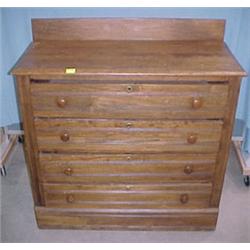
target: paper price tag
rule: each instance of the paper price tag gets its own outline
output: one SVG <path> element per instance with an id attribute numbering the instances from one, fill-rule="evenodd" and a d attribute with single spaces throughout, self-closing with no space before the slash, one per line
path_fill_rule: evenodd
<path id="1" fill-rule="evenodd" d="M 72 67 L 68 67 L 66 68 L 65 69 L 65 74 L 75 74 L 76 72 L 76 68 Z"/>

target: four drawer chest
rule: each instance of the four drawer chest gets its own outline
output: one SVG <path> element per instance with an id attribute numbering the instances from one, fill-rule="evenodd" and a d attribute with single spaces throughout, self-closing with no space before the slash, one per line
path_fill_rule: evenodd
<path id="1" fill-rule="evenodd" d="M 33 195 L 36 218 L 39 228 L 62 228 L 146 230 L 210 230 L 215 228 L 216 224 L 225 171 L 229 154 L 231 136 L 241 79 L 246 74 L 230 52 L 223 40 L 225 22 L 220 20 L 173 19 L 36 19 L 32 20 L 33 41 L 13 69 L 11 74 L 15 75 L 25 135 L 25 154 Z"/>

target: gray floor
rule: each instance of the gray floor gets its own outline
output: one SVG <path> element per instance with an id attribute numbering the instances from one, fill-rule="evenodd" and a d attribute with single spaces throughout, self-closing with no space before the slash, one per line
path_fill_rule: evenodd
<path id="1" fill-rule="evenodd" d="M 220 209 L 220 213 L 216 230 L 207 232 L 172 232 L 116 231 L 95 231 L 73 230 L 39 230 L 36 225 L 33 212 L 31 192 L 30 188 L 23 155 L 22 147 L 17 144 L 11 157 L 6 165 L 7 167 L 8 175 L 1 179 L 1 238 L 2 242 L 250 242 L 250 188 L 245 187 L 242 181 L 242 176 L 240 173 L 237 159 L 233 150 L 231 150 L 230 159 L 227 170 Z"/>

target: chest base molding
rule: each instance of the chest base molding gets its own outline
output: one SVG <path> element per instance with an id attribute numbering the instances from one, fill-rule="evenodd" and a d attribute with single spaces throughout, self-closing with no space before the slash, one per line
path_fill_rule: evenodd
<path id="1" fill-rule="evenodd" d="M 218 213 L 218 208 L 200 209 L 169 209 L 150 211 L 151 212 L 143 211 L 145 212 L 131 210 L 131 214 L 127 209 L 125 213 L 121 210 L 116 212 L 111 210 L 111 212 L 105 210 L 100 212 L 96 211 L 90 211 L 82 209 L 69 209 L 47 208 L 39 206 L 35 207 L 36 217 L 39 228 L 44 229 L 75 229 L 98 230 L 148 230 L 146 231 L 155 230 L 194 230 L 192 231 L 201 230 L 215 230 Z"/>

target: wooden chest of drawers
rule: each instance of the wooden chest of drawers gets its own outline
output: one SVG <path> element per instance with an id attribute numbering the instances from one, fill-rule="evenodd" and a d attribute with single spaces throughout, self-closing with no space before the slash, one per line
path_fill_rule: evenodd
<path id="1" fill-rule="evenodd" d="M 128 229 L 149 230 L 206 230 L 215 228 L 223 182 L 229 151 L 230 141 L 241 78 L 245 73 L 230 53 L 223 41 L 224 33 L 224 20 L 114 19 L 45 19 L 32 21 L 33 42 L 11 72 L 16 76 L 25 133 L 25 152 L 32 188 L 37 222 L 40 228 Z"/>

